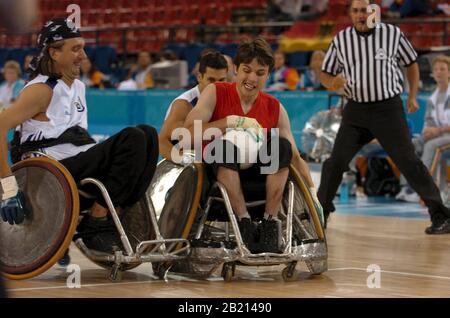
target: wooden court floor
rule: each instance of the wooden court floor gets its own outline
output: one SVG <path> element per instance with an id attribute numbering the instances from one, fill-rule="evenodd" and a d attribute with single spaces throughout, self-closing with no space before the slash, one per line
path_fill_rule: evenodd
<path id="1" fill-rule="evenodd" d="M 22 281 L 6 281 L 10 297 L 168 297 L 223 297 L 227 298 L 244 297 L 260 298 L 271 297 L 444 297 L 450 297 L 450 235 L 430 236 L 423 234 L 428 221 L 413 219 L 391 217 L 351 215 L 334 213 L 331 218 L 327 232 L 329 251 L 329 270 L 320 276 L 311 276 L 303 263 L 296 266 L 300 272 L 298 280 L 293 282 L 284 282 L 280 276 L 282 266 L 260 267 L 238 267 L 233 281 L 229 283 L 223 281 L 219 273 L 207 280 L 195 280 L 188 277 L 169 274 L 166 281 L 162 281 L 153 276 L 150 264 L 144 264 L 131 271 L 124 273 L 121 281 L 115 283 L 108 281 L 107 272 L 89 261 L 73 245 L 71 249 L 72 262 L 79 265 L 81 269 L 81 288 L 67 288 L 66 281 L 68 274 L 65 270 L 55 266 L 45 273 L 33 279 Z M 370 270 L 379 268 L 379 276 L 373 271 L 367 272 L 368 265 Z M 371 286 L 376 288 L 369 288 L 367 284 L 368 278 Z"/>

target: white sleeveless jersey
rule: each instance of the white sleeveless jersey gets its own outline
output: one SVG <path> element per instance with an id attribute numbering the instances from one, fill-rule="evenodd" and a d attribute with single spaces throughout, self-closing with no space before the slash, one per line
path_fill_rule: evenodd
<path id="1" fill-rule="evenodd" d="M 173 106 L 173 105 L 176 100 L 184 100 L 191 104 L 194 108 L 196 104 L 197 103 L 200 96 L 200 92 L 198 86 L 198 85 L 193 88 L 187 91 L 180 95 L 171 102 L 165 116 L 166 120 Z"/>
<path id="2" fill-rule="evenodd" d="M 28 141 L 37 141 L 50 138 L 58 138 L 63 132 L 72 127 L 77 126 L 87 129 L 87 112 L 85 94 L 85 86 L 80 80 L 76 79 L 69 88 L 62 79 L 55 79 L 42 75 L 38 75 L 37 77 L 25 85 L 24 89 L 32 85 L 39 83 L 45 83 L 53 89 L 53 95 L 49 105 L 46 111 L 46 115 L 49 121 L 41 121 L 29 119 L 16 128 L 21 132 L 21 143 Z M 96 144 L 89 144 L 81 146 L 76 146 L 72 144 L 61 144 L 54 146 L 45 148 L 40 150 L 58 160 L 60 160 L 77 155 L 79 153 L 87 150 Z"/>

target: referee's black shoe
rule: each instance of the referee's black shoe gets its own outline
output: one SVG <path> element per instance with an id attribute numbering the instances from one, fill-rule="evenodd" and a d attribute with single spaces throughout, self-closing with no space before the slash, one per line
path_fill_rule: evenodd
<path id="1" fill-rule="evenodd" d="M 440 220 L 436 220 L 432 222 L 432 225 L 426 228 L 425 233 L 430 235 L 437 234 L 449 234 L 450 232 L 450 218 L 441 218 Z"/>
<path id="2" fill-rule="evenodd" d="M 330 212 L 328 211 L 324 211 L 324 221 L 323 228 L 326 229 L 327 229 L 328 220 L 330 216 Z"/>

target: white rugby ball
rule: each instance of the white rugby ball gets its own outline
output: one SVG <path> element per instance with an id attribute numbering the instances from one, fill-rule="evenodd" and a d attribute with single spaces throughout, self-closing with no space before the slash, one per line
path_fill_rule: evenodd
<path id="1" fill-rule="evenodd" d="M 240 165 L 240 169 L 247 169 L 251 167 L 257 160 L 259 150 L 263 143 L 263 140 L 257 141 L 255 138 L 248 130 L 240 129 L 231 129 L 226 132 L 222 137 L 222 139 L 227 140 L 234 144 L 239 150 L 238 162 Z"/>

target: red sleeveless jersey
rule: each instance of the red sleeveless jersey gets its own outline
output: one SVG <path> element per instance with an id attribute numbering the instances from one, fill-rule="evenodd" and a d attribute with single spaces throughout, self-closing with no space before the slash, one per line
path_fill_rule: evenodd
<path id="1" fill-rule="evenodd" d="M 244 114 L 239 96 L 237 92 L 236 83 L 215 82 L 216 90 L 216 106 L 210 122 L 222 119 L 229 115 L 234 115 L 243 116 L 256 119 L 263 128 L 271 129 L 277 127 L 278 123 L 280 108 L 280 104 L 277 99 L 263 92 L 259 92 L 258 96 L 255 101 L 250 110 L 247 114 Z"/>

